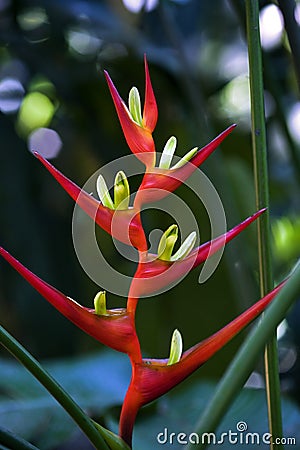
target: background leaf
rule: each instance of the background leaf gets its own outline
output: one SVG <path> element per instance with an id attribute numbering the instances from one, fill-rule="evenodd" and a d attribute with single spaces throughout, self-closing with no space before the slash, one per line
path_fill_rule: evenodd
<path id="1" fill-rule="evenodd" d="M 188 434 L 195 432 L 195 422 L 211 397 L 215 387 L 213 383 L 204 382 L 196 384 L 188 389 L 179 391 L 174 395 L 166 396 L 157 403 L 155 414 L 147 414 L 147 408 L 142 412 L 136 426 L 134 436 L 134 448 L 146 450 L 157 450 L 161 448 L 173 450 L 185 448 L 183 444 L 178 443 L 177 436 L 180 432 Z M 216 432 L 216 438 L 220 438 L 222 432 L 230 432 L 237 433 L 238 442 L 234 444 L 228 441 L 228 437 L 224 437 L 224 443 L 219 444 L 222 449 L 243 448 L 267 448 L 266 444 L 255 445 L 243 444 L 240 436 L 249 433 L 258 433 L 261 439 L 264 433 L 268 433 L 267 412 L 264 389 L 244 388 L 224 417 Z M 285 426 L 283 436 L 288 437 L 296 437 L 296 444 L 291 448 L 300 449 L 300 410 L 289 398 L 283 398 L 283 417 Z M 165 427 L 168 431 L 168 441 L 161 445 L 157 440 L 158 433 L 164 432 Z M 247 423 L 247 430 L 242 433 L 236 430 L 239 422 Z M 209 445 L 209 449 L 216 448 L 218 445 Z M 161 438 L 161 442 L 165 442 L 165 434 Z M 171 433 L 176 433 L 176 437 L 172 437 Z"/>
<path id="2" fill-rule="evenodd" d="M 0 363 L 0 423 L 2 427 L 6 428 L 32 442 L 40 448 L 45 449 L 52 448 L 59 443 L 68 439 L 73 435 L 77 428 L 73 421 L 40 384 L 20 365 L 12 361 L 2 359 Z M 53 362 L 43 365 L 79 404 L 84 409 L 92 416 L 100 416 L 104 414 L 106 409 L 121 404 L 130 378 L 130 367 L 126 357 L 112 353 L 105 352 L 85 357 Z"/>

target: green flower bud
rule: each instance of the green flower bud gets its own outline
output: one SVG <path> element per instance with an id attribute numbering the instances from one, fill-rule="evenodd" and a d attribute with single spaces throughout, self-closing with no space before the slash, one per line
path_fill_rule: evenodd
<path id="1" fill-rule="evenodd" d="M 133 120 L 138 124 L 138 125 L 143 126 L 141 109 L 141 102 L 139 93 L 138 88 L 134 87 L 130 90 L 129 95 L 129 99 L 128 103 L 129 107 L 129 111 Z"/>
<path id="2" fill-rule="evenodd" d="M 176 329 L 175 329 L 172 336 L 170 350 L 170 354 L 169 359 L 167 365 L 171 365 L 176 363 L 179 362 L 182 354 L 183 345 L 181 333 Z"/>
<path id="3" fill-rule="evenodd" d="M 184 259 L 191 251 L 193 248 L 195 244 L 196 238 L 196 232 L 194 231 L 195 232 L 191 232 L 189 236 L 187 237 L 178 250 L 174 255 L 170 257 L 170 261 L 172 261 L 172 262 Z"/>
<path id="4" fill-rule="evenodd" d="M 130 197 L 130 193 L 129 184 L 126 176 L 124 172 L 123 171 L 119 171 L 116 175 L 115 179 L 114 190 L 114 208 L 123 210 L 128 209 Z"/>
<path id="5" fill-rule="evenodd" d="M 190 234 L 184 241 L 180 247 L 174 255 L 172 255 L 173 249 L 176 242 L 178 238 L 178 226 L 174 224 L 167 229 L 162 236 L 159 243 L 158 248 L 158 258 L 165 261 L 173 262 L 184 259 L 192 250 L 195 244 L 196 240 L 196 231 L 190 233 Z"/>
<path id="6" fill-rule="evenodd" d="M 197 153 L 198 149 L 198 147 L 196 147 L 192 149 L 184 156 L 172 167 L 171 166 L 172 171 L 173 169 L 177 169 L 183 166 Z"/>
<path id="7" fill-rule="evenodd" d="M 171 136 L 165 145 L 162 153 L 159 165 L 159 168 L 165 169 L 169 169 L 171 164 L 172 159 L 176 148 L 177 142 L 177 140 L 175 136 Z"/>
<path id="8" fill-rule="evenodd" d="M 178 237 L 178 229 L 177 225 L 174 224 L 169 227 L 163 234 L 160 240 L 158 247 L 158 258 L 162 260 L 169 261 L 171 257 L 173 249 Z"/>
<path id="9" fill-rule="evenodd" d="M 97 293 L 94 299 L 94 303 L 95 311 L 96 315 L 102 316 L 103 315 L 107 315 L 106 300 L 106 291 L 101 291 Z"/>
<path id="10" fill-rule="evenodd" d="M 96 186 L 98 195 L 102 204 L 107 207 L 111 209 L 114 209 L 114 204 L 112 200 L 108 189 L 105 181 L 102 175 L 99 175 L 97 179 Z"/>

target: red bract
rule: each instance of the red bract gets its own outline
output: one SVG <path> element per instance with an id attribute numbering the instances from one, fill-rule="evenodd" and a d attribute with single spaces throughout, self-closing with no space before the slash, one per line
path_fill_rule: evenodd
<path id="1" fill-rule="evenodd" d="M 157 255 L 149 254 L 146 257 L 139 265 L 131 285 L 129 296 L 132 298 L 150 295 L 170 285 L 179 279 L 183 278 L 191 269 L 196 267 L 205 261 L 223 247 L 246 228 L 262 214 L 267 209 L 263 208 L 224 234 L 211 241 L 207 242 L 196 248 L 184 259 L 174 262 L 159 260 Z"/>
<path id="2" fill-rule="evenodd" d="M 158 167 L 152 167 L 145 172 L 142 182 L 137 192 L 134 205 L 138 208 L 143 204 L 157 201 L 167 196 L 171 192 L 177 189 L 217 148 L 223 141 L 233 130 L 237 126 L 233 124 L 226 129 L 213 140 L 201 149 L 187 162 L 181 167 L 177 169 L 162 169 Z"/>
<path id="3" fill-rule="evenodd" d="M 59 171 L 50 163 L 42 157 L 39 153 L 35 152 L 34 155 L 37 157 L 56 180 L 78 205 L 103 229 L 115 238 L 128 245 L 131 245 L 141 251 L 147 251 L 147 244 L 144 232 L 141 223 L 140 212 L 134 208 L 130 208 L 126 210 L 113 210 L 104 206 L 92 196 L 80 188 Z"/>
<path id="4" fill-rule="evenodd" d="M 133 364 L 133 372 L 131 382 L 124 401 L 121 414 L 119 435 L 127 442 L 131 442 L 131 436 L 133 427 L 138 410 L 144 405 L 153 401 L 173 388 L 190 375 L 202 365 L 250 323 L 263 311 L 279 292 L 286 282 L 286 280 L 223 328 L 208 338 L 184 352 L 179 362 L 168 366 L 168 359 L 145 359 L 140 363 Z"/>
<path id="5" fill-rule="evenodd" d="M 115 106 L 124 135 L 128 145 L 132 152 L 148 167 L 153 167 L 155 164 L 155 147 L 152 135 L 152 133 L 156 125 L 158 115 L 156 102 L 151 83 L 147 62 L 145 57 L 145 98 L 142 122 L 141 124 L 137 123 L 133 118 L 128 108 L 115 87 L 108 73 L 105 70 L 105 74 L 107 81 Z"/>
<path id="6" fill-rule="evenodd" d="M 44 281 L 24 266 L 9 253 L 0 246 L 0 255 L 16 270 L 50 303 L 62 314 L 82 330 L 104 344 L 118 351 L 135 355 L 135 357 L 139 357 L 139 346 L 134 325 L 132 319 L 125 309 L 109 310 L 107 315 L 100 316 L 96 314 L 94 309 L 87 308 L 82 306 L 75 301 Z"/>

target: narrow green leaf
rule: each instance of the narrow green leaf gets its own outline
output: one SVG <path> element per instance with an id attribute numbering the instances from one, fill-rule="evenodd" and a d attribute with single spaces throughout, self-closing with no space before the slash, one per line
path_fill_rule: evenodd
<path id="1" fill-rule="evenodd" d="M 103 427 L 99 424 L 97 422 L 93 421 L 94 424 L 97 429 L 103 438 L 109 446 L 110 450 L 130 450 L 130 448 L 119 436 L 107 429 Z"/>
<path id="2" fill-rule="evenodd" d="M 247 39 L 248 47 L 249 73 L 251 108 L 252 138 L 254 177 L 256 196 L 256 208 L 269 207 L 268 162 L 265 113 L 264 102 L 264 89 L 262 55 L 259 18 L 260 10 L 259 0 L 246 0 L 245 4 L 246 8 Z M 274 328 L 273 335 L 265 348 L 265 371 L 269 426 L 270 433 L 278 438 L 282 437 L 282 423 L 280 389 L 279 368 L 276 331 Z M 257 221 L 258 238 L 257 242 L 258 248 L 260 291 L 262 297 L 274 287 L 271 248 L 269 209 L 264 216 Z M 283 450 L 283 445 L 273 442 L 269 445 L 272 450 Z"/>
<path id="3" fill-rule="evenodd" d="M 91 420 L 72 398 L 59 384 L 41 365 L 26 349 L 1 326 L 0 327 L 0 343 L 30 371 L 31 373 L 48 391 L 74 420 L 98 450 L 108 450 L 108 446 L 93 424 Z"/>
<path id="4" fill-rule="evenodd" d="M 38 450 L 38 447 L 35 446 L 11 432 L 2 428 L 0 428 L 0 444 L 6 445 L 5 446 L 5 448 L 9 449 L 22 450 Z M 4 447 L 0 446 L 1 450 L 3 448 L 4 450 Z"/>

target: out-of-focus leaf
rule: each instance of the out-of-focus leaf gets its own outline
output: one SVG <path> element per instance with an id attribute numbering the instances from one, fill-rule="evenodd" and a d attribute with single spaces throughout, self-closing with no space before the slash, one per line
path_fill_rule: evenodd
<path id="1" fill-rule="evenodd" d="M 63 441 L 68 440 L 76 430 L 76 426 L 72 420 L 40 384 L 21 366 L 14 362 L 5 360 L 0 360 L 0 425 L 32 442 L 42 449 L 49 449 Z M 103 353 L 81 358 L 52 362 L 44 365 L 54 378 L 62 385 L 81 407 L 93 415 L 102 415 L 107 408 L 121 404 L 130 378 L 130 368 L 127 358 L 119 354 L 104 352 Z"/>
<path id="2" fill-rule="evenodd" d="M 153 450 L 166 449 L 175 450 L 184 448 L 183 440 L 188 442 L 190 437 L 195 442 L 195 435 L 196 423 L 213 393 L 216 385 L 202 382 L 174 395 L 163 398 L 158 402 L 155 414 L 148 414 L 146 409 L 141 414 L 135 428 L 133 449 Z M 267 444 L 262 442 L 264 433 L 268 433 L 267 412 L 265 394 L 263 390 L 244 388 L 224 418 L 216 433 L 216 439 L 222 440 L 222 433 L 228 433 L 223 436 L 223 442 L 218 444 L 223 449 L 229 450 L 235 447 L 239 449 L 260 448 L 267 448 Z M 293 448 L 300 449 L 300 410 L 291 400 L 283 398 L 284 437 L 293 437 L 297 440 Z M 216 448 L 217 444 L 213 445 L 212 437 L 208 449 Z M 259 436 L 259 445 L 256 445 L 257 440 L 251 441 Z M 248 432 L 248 444 L 244 443 Z M 232 433 L 230 442 L 229 437 L 230 429 Z M 186 433 L 180 436 L 179 433 Z M 249 433 L 256 433 L 255 436 Z M 265 439 L 269 438 L 265 434 Z M 238 439 L 235 443 L 233 439 Z"/>

